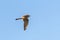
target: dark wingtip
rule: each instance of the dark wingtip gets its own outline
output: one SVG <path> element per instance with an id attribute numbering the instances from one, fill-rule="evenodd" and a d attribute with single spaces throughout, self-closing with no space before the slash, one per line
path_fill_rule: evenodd
<path id="1" fill-rule="evenodd" d="M 24 32 L 26 29 L 27 28 L 24 28 Z"/>

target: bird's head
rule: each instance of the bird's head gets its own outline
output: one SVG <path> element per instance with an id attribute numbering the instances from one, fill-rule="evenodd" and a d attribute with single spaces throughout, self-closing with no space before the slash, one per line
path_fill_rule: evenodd
<path id="1" fill-rule="evenodd" d="M 24 15 L 24 17 L 30 17 L 30 15 L 26 14 L 28 15 Z"/>

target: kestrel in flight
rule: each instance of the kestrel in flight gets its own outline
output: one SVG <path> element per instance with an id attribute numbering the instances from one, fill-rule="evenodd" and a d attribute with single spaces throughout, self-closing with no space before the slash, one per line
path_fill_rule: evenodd
<path id="1" fill-rule="evenodd" d="M 18 20 L 22 19 L 24 22 L 24 31 L 25 31 L 28 25 L 28 20 L 29 22 L 28 18 L 31 16 L 29 15 L 26 15 L 22 16 L 22 18 L 16 18 L 16 20 Z"/>

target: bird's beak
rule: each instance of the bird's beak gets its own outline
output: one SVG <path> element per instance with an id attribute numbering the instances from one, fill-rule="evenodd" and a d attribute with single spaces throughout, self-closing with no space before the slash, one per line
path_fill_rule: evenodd
<path id="1" fill-rule="evenodd" d="M 16 20 L 19 20 L 23 18 L 21 18 L 16 18 Z"/>

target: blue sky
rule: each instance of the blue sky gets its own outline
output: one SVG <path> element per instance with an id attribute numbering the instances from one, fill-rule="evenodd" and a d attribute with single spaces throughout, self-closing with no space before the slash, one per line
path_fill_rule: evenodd
<path id="1" fill-rule="evenodd" d="M 60 40 L 60 0 L 0 0 L 0 40 Z M 29 23 L 28 27 L 26 31 L 23 30 L 23 21 L 22 20 L 18 21 L 14 20 L 17 18 L 21 17 L 21 16 L 26 14 L 30 14 Z"/>

